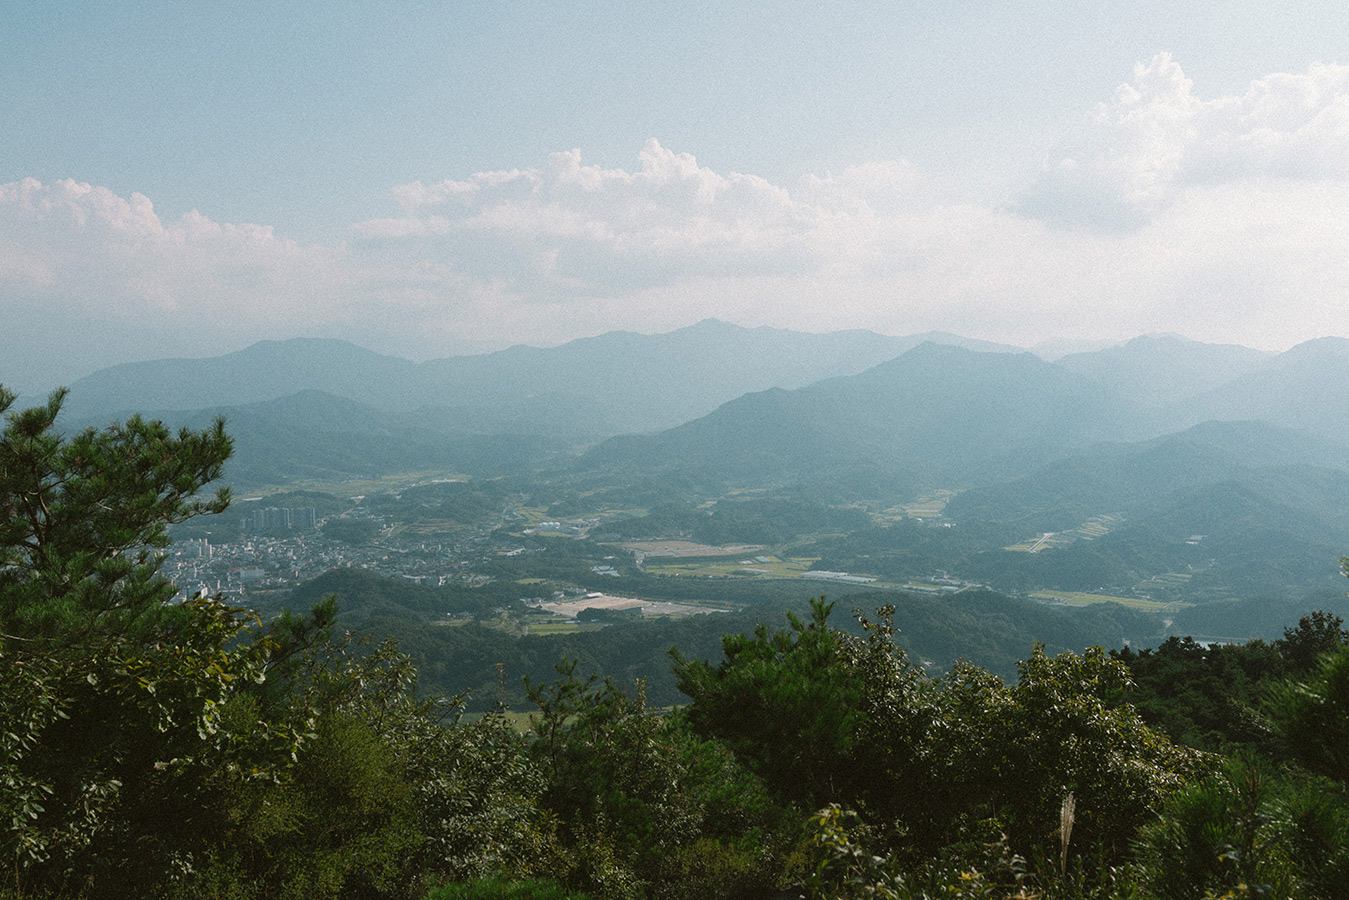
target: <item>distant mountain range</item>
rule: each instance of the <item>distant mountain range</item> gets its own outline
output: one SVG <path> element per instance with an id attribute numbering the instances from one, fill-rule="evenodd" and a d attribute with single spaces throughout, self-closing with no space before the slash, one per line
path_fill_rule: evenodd
<path id="1" fill-rule="evenodd" d="M 1211 345 L 1188 340 L 1174 335 L 1143 335 L 1120 345 L 1095 351 L 1070 354 L 1057 359 L 1056 365 L 1095 381 L 1120 399 L 1146 408 L 1163 406 L 1214 389 L 1239 377 L 1257 370 L 1271 358 L 1271 354 L 1235 345 Z"/>
<path id="2" fill-rule="evenodd" d="M 146 414 L 176 427 L 205 428 L 218 416 L 223 416 L 236 448 L 226 467 L 225 479 L 235 484 L 281 485 L 297 481 L 322 481 L 352 477 L 376 477 L 392 472 L 439 470 L 486 477 L 530 470 L 552 458 L 571 458 L 569 444 L 536 435 L 463 434 L 441 427 L 441 423 L 381 410 L 321 391 L 308 390 L 285 397 L 245 405 L 212 407 L 189 412 L 148 410 Z"/>
<path id="3" fill-rule="evenodd" d="M 584 460 L 589 465 L 628 464 L 648 468 L 666 464 L 717 468 L 733 478 L 747 478 L 758 472 L 770 478 L 816 479 L 840 468 L 867 466 L 913 481 L 915 474 L 932 486 L 967 482 L 975 472 L 987 477 L 1014 473 L 1063 448 L 1107 437 L 1111 407 L 1101 386 L 1029 354 L 984 353 L 926 342 L 900 356 L 857 375 L 836 377 L 794 391 L 774 390 L 746 395 L 699 419 L 657 435 L 616 437 L 591 450 Z"/>
<path id="4" fill-rule="evenodd" d="M 950 502 L 947 512 L 956 517 L 1025 522 L 1027 528 L 1045 531 L 1060 530 L 1101 512 L 1131 513 L 1177 492 L 1228 482 L 1267 489 L 1282 484 L 1279 493 L 1292 495 L 1289 477 L 1305 479 L 1314 472 L 1349 481 L 1349 446 L 1305 432 L 1259 422 L 1209 422 L 1169 435 L 1142 442 L 1100 444 L 1057 461 L 1033 469 L 1017 477 L 965 491 Z M 1316 503 L 1348 528 L 1349 502 L 1337 509 L 1342 490 L 1317 489 Z"/>
<path id="5" fill-rule="evenodd" d="M 673 427 L 746 393 L 775 387 L 796 388 L 836 375 L 855 374 L 930 340 L 989 352 L 1017 349 L 940 333 L 895 338 L 861 330 L 808 334 L 764 327 L 748 329 L 711 319 L 657 336 L 616 331 L 546 349 L 518 346 L 494 353 L 416 363 L 368 351 L 343 341 L 311 339 L 261 342 L 240 351 L 208 359 L 168 359 L 125 364 L 101 370 L 71 384 L 68 414 L 81 420 L 122 415 L 139 410 L 188 410 L 259 403 L 315 389 L 393 413 L 420 411 L 466 433 L 543 432 L 580 440 Z"/>
<path id="6" fill-rule="evenodd" d="M 97 424 L 138 411 L 190 425 L 223 412 L 238 443 L 233 477 L 262 482 L 412 468 L 454 468 L 482 472 L 561 464 L 578 446 L 595 445 L 579 460 L 583 470 L 692 468 L 732 481 L 772 483 L 847 477 L 886 481 L 900 491 L 930 486 L 969 488 L 998 484 L 1073 458 L 1083 465 L 1118 466 L 1101 444 L 1151 440 L 1211 421 L 1251 421 L 1305 432 L 1301 438 L 1265 433 L 1255 441 L 1349 444 L 1349 341 L 1333 337 L 1310 341 L 1279 355 L 1157 334 L 1048 361 L 1016 348 L 940 334 L 889 337 L 865 331 L 807 334 L 709 321 L 658 336 L 614 332 L 546 349 L 519 346 L 495 353 L 415 363 L 331 340 L 266 341 L 213 359 L 148 361 L 104 369 L 72 384 L 64 420 L 72 425 Z"/>
<path id="7" fill-rule="evenodd" d="M 1146 440 L 1211 421 L 1254 421 L 1309 432 L 1323 442 L 1349 443 L 1349 341 L 1322 338 L 1274 356 L 1239 347 L 1209 345 L 1167 336 L 1152 336 L 1098 352 L 1070 355 L 1051 363 L 1027 353 L 988 353 L 927 343 L 859 374 L 828 379 L 793 391 L 775 390 L 742 396 L 709 415 L 655 435 L 615 437 L 588 451 L 586 465 L 714 466 L 737 478 L 756 470 L 767 480 L 814 478 L 831 468 L 870 466 L 896 477 L 921 480 L 929 486 L 966 488 L 1023 474 L 1101 443 Z"/>
<path id="8" fill-rule="evenodd" d="M 225 479 L 241 490 L 418 472 L 460 473 L 482 479 L 504 476 L 509 489 L 565 500 L 557 516 L 633 508 L 637 531 L 654 533 L 711 498 L 728 515 L 753 498 L 808 499 L 821 509 L 845 510 L 866 523 L 838 545 L 831 568 L 909 578 L 946 570 L 1009 590 L 1133 591 L 1202 601 L 1338 589 L 1335 562 L 1349 544 L 1349 340 L 1324 337 L 1276 354 L 1158 334 L 1049 360 L 1015 348 L 939 334 L 895 338 L 858 330 L 815 335 L 707 321 L 664 335 L 612 333 L 547 349 L 517 347 L 496 353 L 415 363 L 335 341 L 266 342 L 210 360 L 162 360 L 109 368 L 74 383 L 61 423 L 66 427 L 98 426 L 136 411 L 178 426 L 201 427 L 222 414 L 237 445 Z M 938 524 L 895 520 L 896 510 L 937 489 L 950 498 Z M 643 523 L 641 512 L 665 504 L 667 516 Z"/>

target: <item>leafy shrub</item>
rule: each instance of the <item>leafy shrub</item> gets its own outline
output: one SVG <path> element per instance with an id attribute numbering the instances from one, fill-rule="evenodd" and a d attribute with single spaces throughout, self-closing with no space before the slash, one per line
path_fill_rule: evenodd
<path id="1" fill-rule="evenodd" d="M 1226 892 L 1277 897 L 1290 896 L 1291 872 L 1278 829 L 1269 777 L 1251 760 L 1231 760 L 1224 770 L 1188 785 L 1169 801 L 1160 819 L 1142 830 L 1137 854 L 1141 879 L 1154 896 L 1168 900 L 1196 900 Z"/>
<path id="2" fill-rule="evenodd" d="M 425 900 L 590 900 L 588 895 L 568 890 L 561 883 L 547 879 L 534 879 L 522 881 L 511 881 L 498 877 L 490 877 L 467 882 L 447 884 L 429 891 Z"/>

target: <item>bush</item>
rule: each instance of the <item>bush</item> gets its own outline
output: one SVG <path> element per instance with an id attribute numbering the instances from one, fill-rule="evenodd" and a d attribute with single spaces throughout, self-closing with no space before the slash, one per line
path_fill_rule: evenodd
<path id="1" fill-rule="evenodd" d="M 1225 770 L 1186 786 L 1167 805 L 1160 819 L 1142 831 L 1137 854 L 1141 879 L 1154 896 L 1168 900 L 1195 900 L 1220 894 L 1289 897 L 1292 885 L 1291 870 L 1277 825 L 1271 779 L 1252 759 L 1230 760 Z"/>
<path id="2" fill-rule="evenodd" d="M 443 885 L 428 892 L 426 900 L 590 900 L 588 895 L 568 890 L 561 884 L 553 880 L 539 879 L 520 881 L 509 881 L 503 878 L 493 877 L 467 882 Z"/>

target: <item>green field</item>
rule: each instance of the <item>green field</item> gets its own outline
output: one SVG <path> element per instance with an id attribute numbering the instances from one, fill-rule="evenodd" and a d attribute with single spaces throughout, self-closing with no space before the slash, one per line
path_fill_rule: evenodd
<path id="1" fill-rule="evenodd" d="M 1145 599 L 1075 592 L 1044 590 L 1030 593 L 1031 599 L 1077 607 L 1103 603 L 1114 603 L 1142 611 L 1157 612 L 1168 609 L 1176 609 L 1191 604 L 1171 603 Z"/>
<path id="2" fill-rule="evenodd" d="M 958 492 L 950 490 L 936 490 L 920 495 L 912 500 L 885 510 L 877 517 L 884 521 L 908 517 L 925 519 L 940 518 L 948 502 Z"/>
<path id="3" fill-rule="evenodd" d="M 1077 537 L 1065 534 L 1051 533 L 1041 535 L 1004 548 L 1009 551 L 1024 552 L 1039 552 L 1056 547 L 1062 547 L 1074 542 Z"/>
<path id="4" fill-rule="evenodd" d="M 582 626 L 574 622 L 545 622 L 541 623 L 526 623 L 529 635 L 544 635 L 570 633 L 575 633 L 582 630 Z"/>
<path id="5" fill-rule="evenodd" d="M 1183 588 L 1188 586 L 1193 576 L 1189 573 L 1166 573 L 1148 578 L 1134 589 L 1153 588 L 1157 589 L 1172 588 Z"/>
<path id="6" fill-rule="evenodd" d="M 1034 537 L 1006 547 L 1005 550 L 1021 552 L 1038 552 L 1048 549 L 1065 546 L 1080 540 L 1092 540 L 1107 534 L 1121 523 L 1120 517 L 1112 515 L 1098 515 L 1077 526 L 1062 532 L 1042 533 Z"/>
<path id="7" fill-rule="evenodd" d="M 762 553 L 755 553 L 746 557 L 660 558 L 647 558 L 644 568 L 648 574 L 661 575 L 685 575 L 756 578 L 793 578 L 808 570 L 818 558 L 784 558 Z M 769 562 L 759 562 L 757 556 L 765 556 Z"/>

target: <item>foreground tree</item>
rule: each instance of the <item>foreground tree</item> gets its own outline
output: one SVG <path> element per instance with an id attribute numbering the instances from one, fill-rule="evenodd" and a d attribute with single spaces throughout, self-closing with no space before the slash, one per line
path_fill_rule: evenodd
<path id="1" fill-rule="evenodd" d="M 0 413 L 7 414 L 0 450 L 0 896 L 43 897 L 408 897 L 431 875 L 527 874 L 550 859 L 551 821 L 535 800 L 543 784 L 530 767 L 520 739 L 499 721 L 447 729 L 459 706 L 415 698 L 415 667 L 390 642 L 372 647 L 334 634 L 335 603 L 321 603 L 307 616 L 283 616 L 264 629 L 254 616 L 212 597 L 173 602 L 175 589 L 159 571 L 168 526 L 193 515 L 224 510 L 229 491 L 198 496 L 220 473 L 232 447 L 221 422 L 201 432 L 177 432 L 139 418 L 66 437 L 56 429 L 63 391 L 38 408 L 10 413 L 14 397 L 0 388 Z"/>
<path id="2" fill-rule="evenodd" d="M 547 778 L 544 801 L 561 819 L 560 834 L 572 863 L 571 880 L 600 899 L 657 897 L 667 900 L 750 900 L 772 896 L 786 869 L 785 852 L 796 833 L 794 820 L 782 817 L 759 779 L 739 765 L 721 744 L 697 739 L 679 713 L 664 714 L 647 708 L 641 683 L 631 694 L 609 679 L 577 678 L 575 660 L 558 664 L 559 679 L 544 685 L 528 685 L 530 698 L 538 710 L 533 719 L 532 754 Z"/>
<path id="3" fill-rule="evenodd" d="M 692 727 L 702 735 L 718 739 L 739 756 L 782 800 L 812 811 L 832 802 L 843 802 L 875 775 L 862 768 L 857 741 L 861 735 L 862 687 L 841 654 L 847 637 L 826 624 L 834 604 L 813 599 L 809 622 L 789 613 L 789 629 L 772 631 L 760 624 L 752 635 L 728 634 L 722 638 L 724 661 L 717 666 L 673 652 L 678 688 L 694 700 L 687 712 Z"/>
<path id="4" fill-rule="evenodd" d="M 1097 648 L 1048 658 L 1039 647 L 1020 667 L 1020 678 L 1014 686 L 964 663 L 942 678 L 930 679 L 897 646 L 888 608 L 874 621 L 859 616 L 865 635 L 853 636 L 828 627 L 829 605 L 816 601 L 812 622 L 790 621 L 790 631 L 725 637 L 726 659 L 718 666 L 676 658 L 681 687 L 693 698 L 688 718 L 703 735 L 723 740 L 788 801 L 802 804 L 805 812 L 827 804 L 839 805 L 820 821 L 825 834 L 839 835 L 848 809 L 857 812 L 857 833 L 868 835 L 863 857 L 891 854 L 911 869 L 923 869 L 924 861 L 977 851 L 1000 838 L 1007 853 L 1044 861 L 1038 874 L 1044 877 L 1087 855 L 1101 871 L 1124 860 L 1139 826 L 1153 818 L 1187 778 L 1212 768 L 1213 757 L 1177 746 L 1147 727 L 1125 700 L 1129 670 Z M 797 789 L 773 779 L 788 771 Z M 822 844 L 830 854 L 837 850 L 831 837 Z"/>
<path id="5" fill-rule="evenodd" d="M 246 617 L 215 600 L 169 605 L 175 589 L 158 573 L 168 525 L 199 513 L 223 511 L 230 498 L 226 489 L 205 500 L 196 495 L 220 474 L 232 447 L 220 421 L 206 431 L 170 433 L 162 424 L 135 418 L 100 431 L 90 429 L 65 439 L 54 427 L 65 391 L 54 392 L 45 405 L 11 414 L 14 395 L 0 387 L 0 411 L 7 419 L 0 437 L 0 686 L 0 786 L 6 855 L 23 871 L 62 881 L 89 880 L 93 869 L 78 862 L 96 839 L 132 838 L 139 820 L 159 814 L 144 804 L 155 796 L 148 783 L 193 766 L 217 733 L 224 700 L 233 680 L 257 674 L 259 659 L 250 649 L 230 646 Z"/>
<path id="6" fill-rule="evenodd" d="M 7 639 L 31 654 L 74 656 L 111 652 L 129 644 L 153 642 L 159 634 L 175 634 L 191 613 L 165 604 L 175 590 L 159 573 L 162 548 L 168 544 L 167 526 L 196 515 L 223 511 L 230 501 L 225 487 L 206 499 L 197 495 L 220 475 L 233 447 L 220 418 L 209 430 L 171 432 L 161 423 L 135 417 L 100 431 L 91 428 L 67 438 L 54 427 L 66 392 L 56 390 L 45 405 L 9 414 L 15 396 L 0 386 L 0 414 L 8 414 L 0 440 L 0 618 Z"/>

